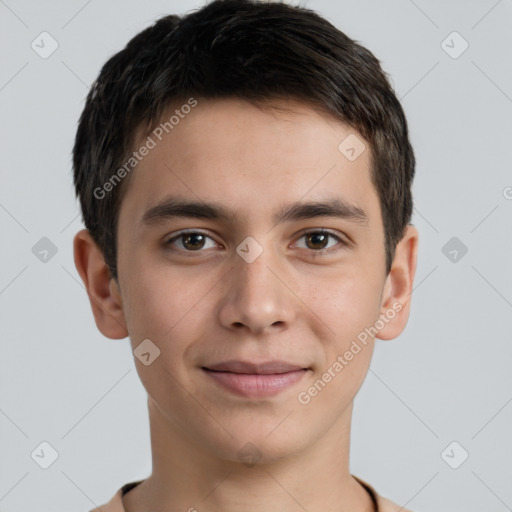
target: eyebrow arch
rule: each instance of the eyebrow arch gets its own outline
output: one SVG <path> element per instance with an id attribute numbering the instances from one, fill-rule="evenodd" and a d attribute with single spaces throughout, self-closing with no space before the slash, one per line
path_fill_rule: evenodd
<path id="1" fill-rule="evenodd" d="M 221 220 L 231 223 L 236 217 L 235 212 L 226 206 L 213 202 L 194 201 L 184 200 L 174 197 L 168 197 L 146 211 L 141 218 L 142 224 L 151 225 L 159 223 L 173 217 L 184 217 Z M 368 222 L 368 216 L 364 210 L 338 197 L 324 201 L 296 202 L 284 205 L 273 217 L 274 224 L 290 221 L 325 216 L 341 218 L 365 226 Z"/>
<path id="2" fill-rule="evenodd" d="M 278 223 L 286 221 L 298 220 L 323 216 L 336 217 L 348 220 L 365 226 L 368 222 L 368 216 L 363 209 L 351 204 L 344 200 L 339 198 L 334 198 L 324 201 L 302 202 L 292 203 L 284 206 L 273 218 L 274 222 Z"/>

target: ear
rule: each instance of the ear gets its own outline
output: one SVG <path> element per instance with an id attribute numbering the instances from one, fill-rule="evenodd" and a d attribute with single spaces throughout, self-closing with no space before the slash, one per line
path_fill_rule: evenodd
<path id="1" fill-rule="evenodd" d="M 381 307 L 381 317 L 385 326 L 378 333 L 376 337 L 383 340 L 390 340 L 396 338 L 404 329 L 407 323 L 409 317 L 411 296 L 416 269 L 419 234 L 416 228 L 409 224 L 406 229 L 403 237 L 397 245 L 391 269 L 386 279 L 382 296 Z"/>
<path id="2" fill-rule="evenodd" d="M 97 327 L 104 336 L 113 339 L 121 339 L 129 336 L 122 306 L 122 300 L 118 284 L 112 276 L 103 256 L 102 252 L 87 229 L 83 229 L 76 234 L 73 242 L 75 266 L 86 288 Z"/>

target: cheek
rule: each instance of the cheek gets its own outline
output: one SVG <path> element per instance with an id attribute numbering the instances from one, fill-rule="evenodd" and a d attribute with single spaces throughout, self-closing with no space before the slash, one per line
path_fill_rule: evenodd
<path id="1" fill-rule="evenodd" d="M 141 270 L 135 279 L 131 280 L 125 303 L 125 310 L 132 349 L 137 358 L 137 349 L 143 340 L 149 339 L 153 345 L 149 345 L 157 356 L 149 365 L 145 365 L 142 359 L 136 360 L 137 372 L 149 396 L 158 404 L 166 404 L 165 408 L 174 407 L 179 401 L 183 386 L 190 388 L 188 381 L 187 368 L 184 362 L 188 347 L 198 336 L 198 329 L 207 313 L 203 308 L 208 306 L 208 301 L 201 300 L 207 293 L 208 287 L 197 282 L 193 279 L 188 280 L 173 273 L 160 271 Z"/>
<path id="2" fill-rule="evenodd" d="M 136 278 L 131 280 L 125 303 L 125 311 L 132 348 L 136 348 L 142 340 L 149 339 L 161 350 L 158 362 L 161 369 L 183 378 L 183 362 L 188 356 L 188 349 L 204 336 L 205 320 L 212 317 L 214 305 L 211 298 L 215 295 L 215 285 L 219 279 L 197 278 L 197 271 L 188 276 L 187 270 L 159 269 L 148 264 L 141 266 Z"/>
<path id="3" fill-rule="evenodd" d="M 136 276 L 131 279 L 129 288 L 127 292 L 128 298 L 126 302 L 125 312 L 132 332 L 144 335 L 151 333 L 156 337 L 164 339 L 171 334 L 173 330 L 194 313 L 197 304 L 200 304 L 201 297 L 205 295 L 208 289 L 208 284 L 194 278 L 189 279 L 170 269 L 166 271 L 153 267 L 149 264 L 140 265 Z"/>
<path id="4" fill-rule="evenodd" d="M 377 279 L 370 279 L 367 273 L 363 274 L 352 268 L 350 272 L 334 273 L 322 280 L 321 285 L 317 279 L 315 287 L 310 287 L 308 295 L 310 299 L 306 303 L 310 309 L 324 324 L 328 336 L 331 349 L 341 350 L 366 327 L 374 322 L 379 313 L 380 284 Z"/>
<path id="5" fill-rule="evenodd" d="M 298 400 L 302 404 L 311 402 L 312 408 L 329 415 L 324 420 L 334 422 L 354 397 L 364 381 L 370 364 L 373 351 L 373 340 L 369 337 L 357 337 L 365 333 L 365 328 L 373 324 L 379 313 L 378 302 L 379 288 L 355 273 L 350 276 L 346 275 L 339 279 L 326 281 L 325 286 L 317 288 L 308 305 L 326 326 L 322 340 L 324 353 L 307 386 L 303 388 Z"/>

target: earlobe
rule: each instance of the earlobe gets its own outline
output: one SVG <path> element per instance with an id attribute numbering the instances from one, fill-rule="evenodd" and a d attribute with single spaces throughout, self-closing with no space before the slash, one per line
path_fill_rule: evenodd
<path id="1" fill-rule="evenodd" d="M 411 296 L 417 264 L 417 256 L 419 235 L 417 229 L 412 225 L 407 225 L 404 235 L 397 245 L 394 258 L 391 269 L 386 279 L 383 295 L 381 309 L 381 317 L 385 316 L 384 326 L 375 337 L 384 340 L 390 340 L 395 338 L 400 335 L 405 328 L 409 317 Z"/>
<path id="2" fill-rule="evenodd" d="M 116 282 L 111 276 L 109 269 L 105 262 L 102 252 L 87 229 L 83 229 L 75 235 L 73 244 L 75 265 L 87 291 L 97 327 L 104 336 L 113 339 L 121 339 L 128 336 L 120 292 Z"/>

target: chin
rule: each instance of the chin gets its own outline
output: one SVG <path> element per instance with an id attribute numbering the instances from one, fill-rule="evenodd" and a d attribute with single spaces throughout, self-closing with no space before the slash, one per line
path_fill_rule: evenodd
<path id="1" fill-rule="evenodd" d="M 271 464 L 293 456 L 308 447 L 313 437 L 303 430 L 299 431 L 279 425 L 279 421 L 273 422 L 272 428 L 266 424 L 260 428 L 252 422 L 251 424 L 241 424 L 226 426 L 228 431 L 232 433 L 233 437 L 222 435 L 221 440 L 217 437 L 205 440 L 209 450 L 213 452 L 217 458 L 251 467 L 258 465 Z"/>

